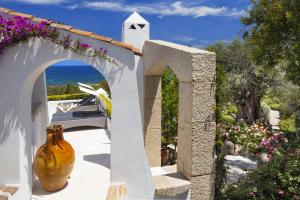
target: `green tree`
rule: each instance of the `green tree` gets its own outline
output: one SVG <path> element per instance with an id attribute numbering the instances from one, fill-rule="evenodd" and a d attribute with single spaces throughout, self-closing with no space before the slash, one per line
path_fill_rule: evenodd
<path id="1" fill-rule="evenodd" d="M 251 8 L 248 12 L 248 16 L 242 18 L 241 22 L 248 27 L 244 35 L 251 43 L 255 48 L 252 49 L 252 54 L 254 59 L 258 65 L 264 66 L 264 70 L 268 71 L 272 71 L 276 69 L 275 66 L 280 65 L 285 69 L 287 77 L 296 84 L 300 85 L 300 7 L 300 0 L 251 0 L 252 4 Z"/>
<path id="2" fill-rule="evenodd" d="M 223 108 L 230 100 L 230 95 L 231 97 L 230 90 L 228 76 L 228 74 L 226 70 L 225 71 L 226 56 L 225 52 L 226 46 L 223 42 L 216 42 L 218 43 L 212 45 L 208 47 L 208 50 L 211 51 L 215 52 L 217 56 L 216 59 L 216 110 L 216 118 L 217 122 L 221 122 Z"/>
<path id="3" fill-rule="evenodd" d="M 175 146 L 177 145 L 176 141 L 178 126 L 178 80 L 174 72 L 168 67 L 166 67 L 162 77 L 162 145 L 165 146 L 169 144 L 174 144 Z"/>
<path id="4" fill-rule="evenodd" d="M 217 109 L 217 120 L 221 116 L 223 107 L 230 101 L 235 103 L 238 110 L 238 118 L 246 120 L 249 124 L 260 118 L 262 113 L 261 106 L 261 100 L 268 87 L 277 85 L 276 80 L 274 77 L 274 72 L 270 72 L 266 73 L 259 65 L 254 65 L 251 57 L 252 47 L 247 40 L 243 41 L 236 39 L 230 43 L 224 44 L 219 42 L 208 47 L 208 50 L 216 52 L 217 58 L 217 89 L 216 93 Z"/>
<path id="5" fill-rule="evenodd" d="M 68 82 L 66 88 L 65 94 L 72 94 L 79 93 L 79 90 L 78 86 L 71 82 Z"/>
<path id="6" fill-rule="evenodd" d="M 217 58 L 217 93 L 216 97 L 217 105 L 217 120 L 222 113 L 223 106 L 229 101 L 233 101 L 236 105 L 238 109 L 238 118 L 243 119 L 250 123 L 260 118 L 261 112 L 261 100 L 268 86 L 274 82 L 271 74 L 267 74 L 252 62 L 251 55 L 251 45 L 246 41 L 241 41 L 236 39 L 232 42 L 227 44 L 217 43 L 208 47 L 208 50 L 216 52 Z"/>

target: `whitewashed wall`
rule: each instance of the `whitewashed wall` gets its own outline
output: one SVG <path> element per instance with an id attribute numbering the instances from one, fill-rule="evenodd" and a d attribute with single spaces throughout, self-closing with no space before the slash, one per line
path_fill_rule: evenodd
<path id="1" fill-rule="evenodd" d="M 109 55 L 115 58 L 123 64 L 123 67 L 106 62 L 98 58 L 89 57 L 79 55 L 69 50 L 65 50 L 61 47 L 49 41 L 41 39 L 34 39 L 5 50 L 4 55 L 0 55 L 0 91 L 1 95 L 0 102 L 0 162 L 1 166 L 0 171 L 0 183 L 19 183 L 19 189 L 12 199 L 17 200 L 28 200 L 31 198 L 32 186 L 32 158 L 34 141 L 39 141 L 37 134 L 47 120 L 46 111 L 46 104 L 42 103 L 43 107 L 32 123 L 31 102 L 39 99 L 33 91 L 34 86 L 36 82 L 47 67 L 57 62 L 68 59 L 77 60 L 87 63 L 95 67 L 98 71 L 102 73 L 108 82 L 112 93 L 112 114 L 111 129 L 112 133 L 111 140 L 111 182 L 126 182 L 128 189 L 128 199 L 149 199 L 153 198 L 154 189 L 151 176 L 144 149 L 142 125 L 137 80 L 138 63 L 140 59 L 130 51 L 123 48 L 89 38 L 81 37 L 81 41 L 91 44 L 96 47 L 103 47 L 107 49 Z M 41 89 L 41 84 L 34 89 Z M 41 96 L 46 95 L 41 91 Z M 73 34 L 72 37 L 78 37 Z M 39 134 L 46 134 L 42 132 Z"/>

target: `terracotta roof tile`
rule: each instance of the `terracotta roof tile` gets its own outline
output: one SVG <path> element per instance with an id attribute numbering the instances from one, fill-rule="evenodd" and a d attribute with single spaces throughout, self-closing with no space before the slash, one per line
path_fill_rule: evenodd
<path id="1" fill-rule="evenodd" d="M 105 41 L 111 43 L 109 42 L 113 41 L 113 39 L 108 37 L 98 35 L 94 34 L 92 34 L 91 37 L 99 40 Z"/>
<path id="2" fill-rule="evenodd" d="M 70 32 L 80 35 L 90 37 L 98 40 L 107 42 L 112 44 L 113 45 L 119 46 L 123 48 L 125 48 L 131 51 L 136 55 L 141 56 L 143 56 L 139 49 L 135 48 L 133 45 L 123 42 L 116 41 L 111 38 L 95 34 L 91 32 L 86 31 L 73 28 L 70 26 L 57 23 L 54 23 L 53 21 L 45 19 L 35 17 L 31 15 L 23 13 L 16 12 L 5 8 L 0 7 L 0 12 L 9 14 L 10 15 L 19 16 L 32 19 L 32 21 L 36 22 L 40 22 L 45 21 L 49 23 L 51 27 L 54 27 L 59 29 L 63 29 Z"/>
<path id="3" fill-rule="evenodd" d="M 72 26 L 65 25 L 56 23 L 51 23 L 50 26 L 56 28 L 63 29 L 69 31 L 72 29 Z"/>
<path id="4" fill-rule="evenodd" d="M 34 17 L 32 20 L 33 21 L 39 23 L 44 21 L 48 23 L 49 24 L 53 23 L 53 21 L 41 18 Z"/>
<path id="5" fill-rule="evenodd" d="M 13 11 L 12 12 L 8 12 L 9 15 L 20 16 L 20 17 L 29 18 L 34 18 L 34 16 L 27 14 L 17 12 Z"/>
<path id="6" fill-rule="evenodd" d="M 71 32 L 84 36 L 90 37 L 93 33 L 91 32 L 86 31 L 72 28 L 70 31 Z"/>
<path id="7" fill-rule="evenodd" d="M 8 13 L 12 11 L 9 9 L 4 8 L 0 7 L 0 12 Z"/>
<path id="8" fill-rule="evenodd" d="M 135 53 L 134 54 L 142 57 L 143 55 L 143 54 L 138 48 L 134 48 L 131 50 Z"/>
<path id="9" fill-rule="evenodd" d="M 114 41 L 114 40 L 110 42 L 113 44 L 127 49 L 131 50 L 135 47 L 133 45 L 122 42 L 116 41 Z"/>

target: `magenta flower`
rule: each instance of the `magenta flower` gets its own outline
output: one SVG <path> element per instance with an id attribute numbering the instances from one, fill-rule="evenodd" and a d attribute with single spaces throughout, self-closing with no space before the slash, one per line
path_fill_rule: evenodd
<path id="1" fill-rule="evenodd" d="M 81 43 L 78 45 L 83 48 L 90 48 L 91 46 L 89 44 Z"/>
<path id="2" fill-rule="evenodd" d="M 42 21 L 39 23 L 34 23 L 28 18 L 17 16 L 10 18 L 5 18 L 0 15 L 0 54 L 3 54 L 4 49 L 11 46 L 21 41 L 24 41 L 30 38 L 35 37 L 40 37 L 45 39 L 49 39 L 54 42 L 61 45 L 65 48 L 71 48 L 76 51 L 77 50 L 84 50 L 92 47 L 88 44 L 80 43 L 78 39 L 77 43 L 71 39 L 70 35 L 64 36 L 63 39 L 58 39 L 59 33 L 56 28 L 50 27 L 48 21 Z M 100 56 L 105 59 L 110 60 L 104 55 L 108 51 L 101 48 L 99 49 L 94 49 L 98 56 Z M 73 44 L 75 43 L 75 48 L 79 49 L 75 49 L 70 45 Z"/>

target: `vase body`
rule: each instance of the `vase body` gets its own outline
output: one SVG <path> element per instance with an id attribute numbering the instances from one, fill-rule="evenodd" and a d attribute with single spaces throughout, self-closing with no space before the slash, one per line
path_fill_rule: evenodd
<path id="1" fill-rule="evenodd" d="M 62 126 L 58 125 L 52 125 L 47 128 L 47 139 L 46 143 L 41 146 L 37 152 L 34 161 L 34 169 L 36 174 L 40 181 L 43 188 L 47 191 L 54 191 L 62 189 L 66 185 L 68 177 L 69 177 L 72 171 L 75 159 L 74 151 L 72 147 L 69 143 L 64 140 L 63 135 L 63 130 Z"/>

